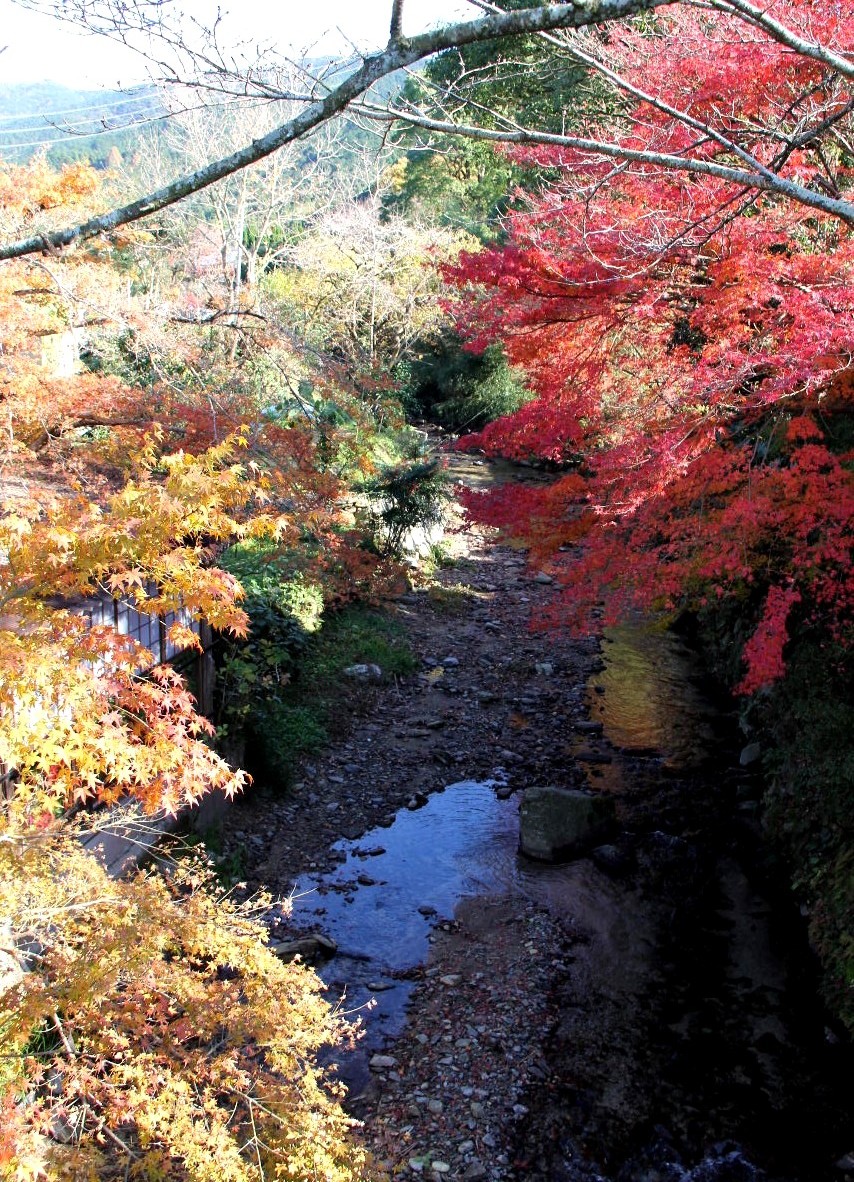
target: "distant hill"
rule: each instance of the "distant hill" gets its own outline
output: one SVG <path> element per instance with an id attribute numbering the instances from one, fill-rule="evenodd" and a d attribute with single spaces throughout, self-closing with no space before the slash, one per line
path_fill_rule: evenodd
<path id="1" fill-rule="evenodd" d="M 133 152 L 139 128 L 163 117 L 164 111 L 157 89 L 143 85 L 126 91 L 78 90 L 48 82 L 11 85 L 0 89 L 0 158 L 10 163 L 23 163 L 42 151 L 54 167 L 77 160 L 87 160 L 97 167 L 104 167 L 117 149 L 123 156 Z"/>
<path id="2" fill-rule="evenodd" d="M 142 127 L 159 127 L 167 116 L 163 102 L 156 86 L 143 85 L 127 90 L 82 90 L 48 82 L 12 84 L 0 89 L 0 161 L 21 165 L 40 153 L 44 153 L 49 164 L 57 168 L 69 162 L 87 161 L 100 169 L 116 163 L 116 151 L 127 161 L 134 156 Z M 366 129 L 350 124 L 345 118 L 344 144 L 333 171 L 348 172 L 360 152 L 375 150 L 383 135 L 382 127 Z M 401 88 L 404 76 L 396 73 L 372 88 L 373 99 L 381 102 Z M 319 59 L 311 64 L 319 75 L 326 73 L 327 83 L 333 86 L 350 68 L 349 64 L 336 73 L 330 69 L 331 61 Z M 305 150 L 311 156 L 310 142 Z"/>

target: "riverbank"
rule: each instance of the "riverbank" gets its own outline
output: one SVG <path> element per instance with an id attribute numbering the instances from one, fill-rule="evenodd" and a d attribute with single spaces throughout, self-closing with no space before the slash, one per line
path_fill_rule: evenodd
<path id="1" fill-rule="evenodd" d="M 602 735 L 598 718 L 608 694 L 598 640 L 531 633 L 529 625 L 551 593 L 549 579 L 482 529 L 450 534 L 454 565 L 439 572 L 432 587 L 405 595 L 394 609 L 420 662 L 419 673 L 390 683 L 356 682 L 349 691 L 340 734 L 323 756 L 307 763 L 288 794 L 257 790 L 227 816 L 222 837 L 223 858 L 242 856 L 248 891 L 262 885 L 285 897 L 302 875 L 324 882 L 310 927 L 322 927 L 369 897 L 383 907 L 383 890 L 399 890 L 375 870 L 384 840 L 402 816 L 427 817 L 439 792 L 453 809 L 453 784 L 494 780 L 486 796 L 515 810 L 514 794 L 533 784 L 592 785 L 614 794 L 621 827 L 616 843 L 564 869 L 518 867 L 511 837 L 502 872 L 474 884 L 460 903 L 422 915 L 426 955 L 385 975 L 378 960 L 363 971 L 380 1004 L 361 1015 L 366 1032 L 360 1055 L 342 1069 L 380 1176 L 503 1180 L 679 1179 L 845 1180 L 844 1154 L 854 1149 L 846 1049 L 829 1041 L 793 951 L 798 940 L 775 915 L 745 870 L 755 836 L 753 792 L 732 753 L 719 746 L 713 767 L 670 768 L 661 752 L 618 751 Z M 346 990 L 345 1009 L 359 1002 L 359 931 L 323 971 L 336 997 Z M 383 1019 L 385 996 L 408 995 L 408 1021 L 402 1031 Z M 442 870 L 438 856 L 419 868 L 425 901 Z M 353 863 L 352 881 L 332 882 L 333 872 Z M 274 926 L 276 939 L 297 934 L 285 920 Z M 389 919 L 387 943 L 403 938 Z"/>

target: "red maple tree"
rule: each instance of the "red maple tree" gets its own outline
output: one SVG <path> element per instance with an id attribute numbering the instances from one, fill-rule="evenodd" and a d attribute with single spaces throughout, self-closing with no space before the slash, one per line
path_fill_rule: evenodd
<path id="1" fill-rule="evenodd" d="M 630 604 L 673 611 L 736 595 L 753 621 L 739 690 L 748 694 L 773 681 L 783 670 L 783 651 L 792 623 L 817 628 L 839 643 L 850 633 L 854 589 L 849 562 L 854 501 L 846 429 L 851 389 L 848 374 L 854 351 L 854 240 L 846 223 L 720 177 L 666 169 L 646 159 L 621 164 L 572 147 L 538 146 L 512 150 L 515 158 L 547 167 L 557 179 L 509 219 L 506 244 L 465 257 L 447 276 L 465 293 L 456 315 L 474 350 L 500 339 L 512 363 L 524 366 L 537 399 L 461 443 L 494 454 L 553 462 L 571 470 L 548 488 L 469 497 L 470 508 L 484 519 L 527 537 L 540 561 L 549 558 L 567 586 L 551 617 L 583 621 L 604 593 L 612 616 Z M 775 176 L 839 195 L 850 183 L 850 89 L 832 69 L 721 19 L 682 9 L 648 27 L 636 22 L 613 36 L 607 59 L 632 100 L 590 135 L 642 153 L 684 154 L 717 166 L 745 154 Z M 790 1 L 779 18 L 849 52 L 854 40 L 854 20 L 838 6 Z"/>

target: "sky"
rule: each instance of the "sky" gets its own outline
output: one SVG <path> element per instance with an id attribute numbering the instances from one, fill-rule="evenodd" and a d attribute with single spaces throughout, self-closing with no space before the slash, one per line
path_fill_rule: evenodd
<path id="1" fill-rule="evenodd" d="M 0 88 L 13 83 L 49 80 L 70 86 L 87 88 L 131 86 L 149 77 L 143 59 L 106 38 L 79 32 L 69 24 L 18 6 L 13 0 L 0 0 L 0 49 Z M 223 0 L 219 6 L 214 0 L 172 0 L 173 9 L 187 12 L 204 24 L 212 22 L 218 7 L 226 14 L 225 29 L 235 42 L 250 35 L 298 51 L 310 48 L 315 53 L 344 53 L 348 44 L 360 49 L 375 49 L 387 40 L 391 0 Z M 404 31 L 410 35 L 448 20 L 470 18 L 479 14 L 466 0 L 406 0 Z"/>

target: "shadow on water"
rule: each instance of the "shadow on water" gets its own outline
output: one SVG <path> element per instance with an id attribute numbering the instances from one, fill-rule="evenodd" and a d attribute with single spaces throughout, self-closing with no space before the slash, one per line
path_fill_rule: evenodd
<path id="1" fill-rule="evenodd" d="M 322 930 L 336 941 L 340 952 L 320 970 L 332 993 L 349 1010 L 364 1007 L 366 1034 L 357 1057 L 343 1066 L 342 1075 L 356 1093 L 367 1079 L 367 1057 L 402 1028 L 412 985 L 427 958 L 432 926 L 451 919 L 463 897 L 522 893 L 558 917 L 574 950 L 566 980 L 556 983 L 558 1016 L 551 1052 L 556 1074 L 549 1097 L 530 1097 L 531 1126 L 520 1131 L 520 1155 L 540 1164 L 519 1177 L 571 1182 L 844 1182 L 833 1161 L 854 1147 L 850 1061 L 844 1048 L 830 1046 L 813 993 L 802 931 L 796 922 L 780 919 L 730 830 L 654 822 L 622 836 L 633 870 L 614 873 L 587 858 L 562 867 L 532 863 L 518 856 L 518 799 L 500 800 L 501 770 L 493 781 L 453 783 L 416 811 L 401 810 L 391 826 L 336 845 L 341 861 L 333 872 L 299 880 L 290 923 L 303 930 Z M 693 656 L 676 637 L 633 625 L 608 632 L 603 664 L 590 681 L 590 712 L 618 753 L 602 786 L 630 800 L 639 780 L 666 779 L 667 789 L 718 801 L 735 801 L 732 760 L 720 747 L 720 723 L 704 694 Z"/>

